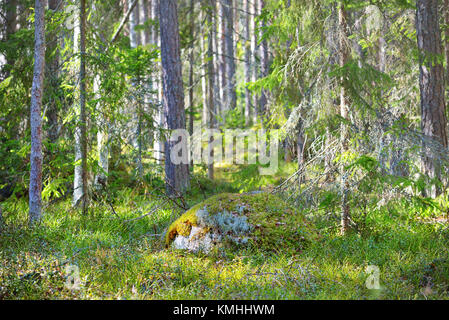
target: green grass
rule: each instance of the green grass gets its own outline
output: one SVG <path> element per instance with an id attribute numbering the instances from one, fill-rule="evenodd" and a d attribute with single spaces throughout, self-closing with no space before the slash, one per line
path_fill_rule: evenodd
<path id="1" fill-rule="evenodd" d="M 444 214 L 434 210 L 432 215 L 399 199 L 367 214 L 363 230 L 342 237 L 338 233 L 338 219 L 324 212 L 308 213 L 309 218 L 317 227 L 323 237 L 293 255 L 284 252 L 294 252 L 293 248 L 277 248 L 269 252 L 253 249 L 243 249 L 238 252 L 222 249 L 209 256 L 165 249 L 162 237 L 165 230 L 182 212 L 166 204 L 149 216 L 141 219 L 127 222 L 123 220 L 139 217 L 164 201 L 160 197 L 126 189 L 114 192 L 114 213 L 109 205 L 103 202 L 93 202 L 88 215 L 84 216 L 71 208 L 69 200 L 58 202 L 45 209 L 45 216 L 40 226 L 30 230 L 26 225 L 27 204 L 24 199 L 10 199 L 2 204 L 5 226 L 0 236 L 0 299 L 447 299 L 449 287 L 449 232 L 447 223 L 437 223 L 430 217 Z M 201 177 L 198 185 L 203 184 L 204 189 L 192 192 L 187 199 L 190 205 L 200 202 L 215 191 L 240 191 L 223 181 L 210 185 Z M 65 284 L 67 280 L 66 265 L 75 265 L 80 269 L 81 290 L 70 290 Z M 370 264 L 380 268 L 380 290 L 368 290 L 365 283 L 368 276 L 364 270 Z"/>

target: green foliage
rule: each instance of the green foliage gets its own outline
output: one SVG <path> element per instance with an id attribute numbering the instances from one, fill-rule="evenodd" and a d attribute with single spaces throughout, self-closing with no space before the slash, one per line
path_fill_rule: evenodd
<path id="1" fill-rule="evenodd" d="M 121 220 L 138 217 L 160 203 L 160 199 L 137 194 L 125 189 L 117 193 L 112 205 L 120 218 L 116 217 L 107 203 L 97 202 L 86 217 L 72 210 L 69 200 L 56 203 L 46 209 L 44 220 L 40 226 L 32 230 L 27 228 L 27 204 L 25 200 L 9 200 L 1 204 L 6 224 L 0 239 L 0 296 L 5 299 L 243 299 L 447 299 L 449 287 L 447 256 L 448 230 L 447 225 L 434 221 L 445 211 L 436 211 L 428 218 L 425 213 L 426 206 L 412 205 L 400 198 L 367 213 L 366 232 L 340 237 L 334 227 L 337 221 L 324 214 L 309 214 L 309 218 L 317 227 L 322 237 L 294 255 L 285 253 L 295 248 L 297 244 L 284 244 L 274 252 L 263 252 L 251 248 L 235 251 L 224 248 L 209 257 L 164 249 L 161 245 L 160 233 L 181 214 L 167 205 L 149 216 L 131 223 Z M 369 264 L 380 267 L 380 290 L 368 290 L 364 284 L 368 276 L 364 270 Z M 81 284 L 80 290 L 69 290 L 65 285 L 67 278 L 65 263 L 79 267 Z M 429 283 L 432 291 L 424 290 Z"/>

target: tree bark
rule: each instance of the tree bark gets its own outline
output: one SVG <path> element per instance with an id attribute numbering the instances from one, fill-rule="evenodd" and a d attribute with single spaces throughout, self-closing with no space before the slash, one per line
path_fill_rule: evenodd
<path id="1" fill-rule="evenodd" d="M 417 0 L 416 23 L 418 47 L 420 51 L 420 79 L 421 105 L 421 128 L 426 139 L 432 140 L 438 143 L 446 150 L 448 145 L 447 130 L 447 121 L 445 113 L 444 80 L 444 71 L 443 66 L 438 57 L 442 55 L 442 50 L 441 39 L 438 16 L 438 0 Z M 422 158 L 422 165 L 424 173 L 432 179 L 441 181 L 441 165 L 438 156 L 426 153 Z M 442 192 L 437 182 L 431 189 L 430 195 L 435 198 Z M 424 148 L 426 143 L 424 140 Z"/>
<path id="2" fill-rule="evenodd" d="M 225 67 L 225 82 L 226 88 L 225 92 L 226 98 L 225 110 L 232 110 L 236 108 L 236 81 L 235 74 L 236 70 L 234 56 L 234 33 L 233 26 L 234 28 L 233 0 L 222 0 L 223 4 L 224 26 L 224 53 L 226 62 Z"/>
<path id="3" fill-rule="evenodd" d="M 156 114 L 156 122 L 158 130 L 155 131 L 155 135 L 154 139 L 155 143 L 154 146 L 155 157 L 158 163 L 162 164 L 164 157 L 164 146 L 163 137 L 159 129 L 163 129 L 166 127 L 164 119 L 164 113 L 162 103 L 162 93 L 161 74 L 159 66 L 155 72 L 156 74 L 153 79 L 153 84 L 155 93 L 153 99 L 158 107 Z M 152 0 L 151 13 L 151 19 L 156 22 L 160 23 L 159 14 L 159 6 L 160 0 Z M 160 49 L 160 38 L 159 29 L 153 26 L 152 29 L 152 44 Z"/>
<path id="4" fill-rule="evenodd" d="M 97 144 L 98 160 L 98 164 L 100 171 L 95 178 L 95 185 L 97 189 L 104 188 L 107 184 L 107 178 L 109 170 L 109 132 L 110 124 L 108 118 L 105 113 L 105 110 L 101 110 L 101 105 L 99 102 L 97 105 L 98 111 L 97 128 Z M 97 74 L 94 79 L 93 90 L 96 100 L 100 99 L 101 95 L 100 88 L 100 78 Z"/>
<path id="5" fill-rule="evenodd" d="M 140 24 L 144 25 L 148 20 L 150 16 L 150 14 L 151 0 L 140 0 L 139 17 Z M 140 36 L 142 45 L 146 45 L 150 43 L 151 42 L 151 38 L 150 31 L 149 27 L 145 25 L 144 28 L 141 32 Z"/>
<path id="6" fill-rule="evenodd" d="M 261 41 L 260 50 L 260 74 L 262 78 L 268 76 L 269 67 L 268 54 L 268 44 L 266 39 Z M 265 89 L 262 89 L 260 99 L 260 111 L 261 121 L 266 115 L 266 108 L 268 101 L 267 93 Z M 266 23 L 263 19 L 260 23 L 261 30 L 260 34 L 262 39 L 264 36 L 264 28 L 266 27 Z M 265 7 L 265 0 L 259 0 L 259 13 L 261 13 Z"/>
<path id="7" fill-rule="evenodd" d="M 132 103 L 132 135 L 132 144 L 134 148 L 135 157 L 134 155 L 137 174 L 141 180 L 143 176 L 142 155 L 142 144 L 141 129 L 142 125 L 141 116 L 142 111 L 141 104 L 141 95 L 139 91 L 140 83 L 140 79 L 135 78 L 131 80 L 133 89 L 131 101 Z M 130 45 L 132 49 L 137 48 L 141 43 L 141 39 L 140 32 L 135 29 L 139 25 L 140 13 L 140 6 L 135 6 L 132 12 L 129 20 L 130 36 Z M 128 6 L 131 6 L 132 2 L 129 0 Z"/>
<path id="8" fill-rule="evenodd" d="M 166 121 L 168 130 L 182 129 L 186 129 L 186 120 L 184 106 L 184 94 L 182 72 L 182 65 L 180 57 L 180 46 L 177 7 L 177 0 L 165 0 L 160 2 L 160 21 L 161 43 L 162 72 L 163 84 L 163 100 L 164 114 Z M 189 188 L 190 184 L 188 164 L 182 163 L 175 165 L 171 159 L 171 151 L 178 141 L 165 141 L 165 161 L 166 187 L 167 193 L 171 195 L 177 192 L 182 192 Z"/>
<path id="9" fill-rule="evenodd" d="M 58 40 L 57 42 L 58 35 L 56 32 L 52 32 L 49 36 L 51 41 L 48 41 L 48 46 L 47 51 L 51 52 L 55 52 L 48 66 L 46 75 L 47 81 L 49 87 L 48 89 L 55 92 L 59 86 L 59 68 L 60 56 L 58 48 Z M 59 133 L 58 109 L 57 98 L 56 99 L 57 94 L 53 94 L 50 98 L 48 102 L 48 109 L 47 113 L 48 123 L 48 138 L 50 143 L 55 144 L 57 141 Z M 56 13 L 60 11 L 62 8 L 61 0 L 49 0 L 48 5 L 49 9 Z"/>
<path id="10" fill-rule="evenodd" d="M 252 57 L 251 61 L 252 69 L 252 82 L 257 81 L 259 69 L 258 66 L 258 49 L 257 40 L 258 34 L 256 17 L 258 14 L 258 0 L 253 0 L 251 19 L 251 29 L 252 33 L 251 42 L 251 49 Z M 258 111 L 258 94 L 254 92 L 252 96 L 253 100 L 252 102 L 253 112 L 253 122 L 256 123 L 258 119 L 259 112 Z"/>
<path id="11" fill-rule="evenodd" d="M 30 167 L 29 207 L 29 222 L 32 225 L 41 219 L 42 213 L 42 164 L 43 160 L 42 149 L 42 119 L 41 114 L 44 79 L 45 55 L 45 14 L 46 0 L 35 0 L 35 41 L 34 64 L 33 80 L 31 96 L 30 120 L 31 126 L 31 144 Z"/>
<path id="12" fill-rule="evenodd" d="M 215 128 L 214 109 L 214 81 L 215 77 L 214 72 L 213 49 L 213 40 L 214 36 L 213 25 L 213 0 L 209 0 L 210 5 L 207 14 L 207 25 L 209 28 L 208 42 L 207 55 L 207 99 L 206 101 L 207 105 L 207 115 L 206 122 L 210 128 Z M 212 180 L 214 177 L 214 165 L 212 161 L 209 161 L 208 168 L 208 178 Z M 210 135 L 209 140 L 209 144 L 212 144 L 214 137 Z M 209 155 L 213 158 L 214 155 L 213 150 L 209 150 Z"/>
<path id="13" fill-rule="evenodd" d="M 5 3 L 5 10 L 6 8 L 5 17 L 5 22 L 6 26 L 5 31 L 6 32 L 5 37 L 7 41 L 11 39 L 11 35 L 15 33 L 17 29 L 17 0 L 6 0 Z M 10 73 L 9 71 L 13 66 L 14 65 L 14 61 L 8 56 L 6 56 L 6 63 L 10 66 L 6 70 L 5 76 L 8 77 Z"/>
<path id="14" fill-rule="evenodd" d="M 131 48 L 135 48 L 140 45 L 141 41 L 140 32 L 136 31 L 136 27 L 139 25 L 140 21 L 139 7 L 138 3 L 137 3 L 131 13 L 129 20 L 130 38 L 130 42 Z M 133 0 L 128 0 L 128 6 L 132 5 Z"/>
<path id="15" fill-rule="evenodd" d="M 188 130 L 191 138 L 193 134 L 194 118 L 194 54 L 195 32 L 195 15 L 194 17 L 195 5 L 194 0 L 190 0 L 190 10 L 189 14 L 190 24 L 189 29 L 190 27 L 191 40 L 189 56 L 189 78 L 188 99 L 189 119 L 189 123 Z M 191 158 L 190 163 L 190 170 L 194 171 L 193 170 L 193 158 Z M 203 40 L 201 38 L 201 43 Z M 204 82 L 204 79 L 201 80 Z"/>
<path id="16" fill-rule="evenodd" d="M 344 5 L 342 1 L 340 1 L 339 6 L 339 53 L 339 63 L 340 67 L 345 66 L 349 59 L 350 51 L 348 46 L 349 40 L 349 29 L 347 23 L 347 13 Z M 341 233 L 344 234 L 349 230 L 350 210 L 348 201 L 349 185 L 344 161 L 342 160 L 340 165 L 341 183 L 340 187 L 341 189 Z M 349 99 L 347 93 L 346 84 L 348 79 L 343 76 L 341 79 L 340 106 L 340 115 L 344 120 L 348 120 Z M 344 154 L 349 150 L 348 138 L 349 140 L 348 132 L 348 128 L 345 122 L 341 122 L 341 135 L 340 139 L 341 147 L 341 153 Z"/>
<path id="17" fill-rule="evenodd" d="M 217 34 L 218 38 L 217 42 L 218 48 L 218 58 L 219 58 L 217 70 L 218 74 L 219 100 L 219 112 L 221 116 L 226 108 L 226 99 L 227 95 L 226 86 L 226 74 L 225 41 L 225 23 L 224 5 L 221 0 L 218 0 L 217 2 L 218 10 L 217 8 L 218 24 L 218 32 Z"/>
<path id="18" fill-rule="evenodd" d="M 445 36 L 445 42 L 444 46 L 445 50 L 446 68 L 445 78 L 446 80 L 446 103 L 449 103 L 449 0 L 445 0 L 444 3 L 444 18 L 445 28 L 444 32 Z"/>
<path id="19" fill-rule="evenodd" d="M 74 35 L 74 52 L 80 54 L 79 63 L 79 78 L 76 98 L 79 99 L 79 106 L 75 107 L 77 114 L 78 122 L 75 131 L 75 162 L 80 164 L 75 165 L 74 186 L 74 193 L 73 206 L 81 206 L 83 213 L 86 213 L 87 207 L 87 134 L 86 111 L 86 71 L 85 67 L 86 43 L 86 36 L 85 32 L 86 28 L 86 13 L 85 9 L 86 7 L 85 0 L 80 0 L 79 23 L 76 23 Z"/>
<path id="20" fill-rule="evenodd" d="M 250 0 L 244 0 L 244 9 L 246 13 L 245 15 L 244 26 L 245 34 L 244 38 L 245 42 L 245 82 L 247 83 L 251 82 L 251 38 L 250 23 L 251 19 L 250 6 Z M 245 90 L 245 122 L 246 126 L 249 126 L 251 122 L 251 92 L 247 87 Z"/>

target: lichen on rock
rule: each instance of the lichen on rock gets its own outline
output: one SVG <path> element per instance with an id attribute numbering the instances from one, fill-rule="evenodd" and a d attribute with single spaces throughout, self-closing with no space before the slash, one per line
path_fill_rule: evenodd
<path id="1" fill-rule="evenodd" d="M 165 235 L 165 244 L 175 249 L 182 249 L 196 252 L 201 251 L 208 253 L 215 245 L 229 243 L 237 245 L 254 245 L 261 249 L 273 250 L 279 246 L 300 247 L 307 242 L 318 238 L 318 234 L 315 229 L 305 218 L 302 213 L 278 197 L 269 193 L 249 194 L 225 194 L 214 196 L 193 207 L 185 213 L 170 226 Z"/>

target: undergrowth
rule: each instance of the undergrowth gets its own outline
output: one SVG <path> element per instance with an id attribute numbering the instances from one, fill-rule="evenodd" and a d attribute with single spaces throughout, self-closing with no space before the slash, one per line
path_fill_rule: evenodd
<path id="1" fill-rule="evenodd" d="M 294 244 L 288 243 L 268 251 L 252 248 L 244 248 L 237 252 L 223 248 L 210 256 L 166 249 L 162 237 L 166 228 L 183 213 L 181 209 L 164 202 L 164 198 L 143 188 L 125 188 L 112 191 L 112 196 L 94 199 L 87 214 L 83 216 L 79 211 L 72 209 L 69 199 L 58 201 L 47 206 L 41 224 L 33 229 L 27 227 L 27 202 L 25 198 L 10 199 L 0 204 L 3 210 L 4 224 L 0 237 L 0 299 L 447 299 L 449 287 L 449 232 L 446 218 L 447 202 L 441 198 L 438 206 L 430 209 L 421 203 L 411 203 L 403 199 L 395 199 L 374 209 L 370 206 L 363 216 L 363 227 L 343 237 L 338 234 L 338 213 L 324 207 L 317 211 L 304 211 L 305 215 L 316 225 L 321 237 L 306 247 L 295 251 Z M 193 190 L 185 197 L 190 207 L 216 193 L 242 191 L 243 187 L 232 185 L 232 179 L 237 179 L 239 170 L 235 170 L 229 182 L 219 179 L 212 183 L 200 172 L 192 182 Z M 380 289 L 367 289 L 366 282 L 369 276 L 366 271 L 367 266 L 378 266 Z M 79 269 L 79 289 L 75 288 L 72 281 Z M 147 213 L 152 214 L 136 219 Z"/>

